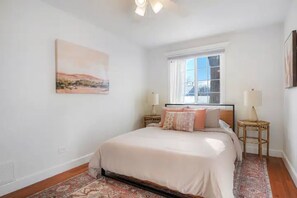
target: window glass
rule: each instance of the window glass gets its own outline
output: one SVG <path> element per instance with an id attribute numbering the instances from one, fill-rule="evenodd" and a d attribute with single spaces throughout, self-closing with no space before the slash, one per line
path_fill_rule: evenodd
<path id="1" fill-rule="evenodd" d="M 220 103 L 220 88 L 221 84 L 220 67 L 220 55 L 213 55 L 211 56 L 204 56 L 188 59 L 186 61 L 186 73 L 185 94 L 184 99 L 185 103 Z"/>

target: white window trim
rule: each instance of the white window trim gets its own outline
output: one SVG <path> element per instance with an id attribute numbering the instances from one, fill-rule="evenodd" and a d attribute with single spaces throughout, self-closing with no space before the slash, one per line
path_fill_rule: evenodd
<path id="1" fill-rule="evenodd" d="M 209 53 L 219 54 L 221 58 L 220 63 L 220 70 L 221 74 L 220 85 L 220 102 L 221 104 L 225 103 L 226 99 L 226 58 L 227 48 L 229 44 L 229 42 L 223 42 L 221 43 L 220 43 L 204 46 L 192 48 L 189 48 L 165 53 L 165 57 L 167 58 L 168 62 L 167 61 L 168 69 L 168 90 L 169 92 L 170 88 L 170 60 L 182 58 L 186 58 L 197 57 L 207 55 L 211 54 Z M 169 102 L 170 98 L 170 93 L 167 93 L 168 97 L 167 99 Z"/>
<path id="2" fill-rule="evenodd" d="M 213 52 L 225 51 L 228 48 L 226 47 L 230 44 L 227 42 L 223 42 L 221 43 L 213 44 L 205 46 L 196 47 L 194 48 L 190 48 L 174 51 L 169 52 L 165 53 L 165 57 L 170 60 L 171 59 L 184 58 L 189 57 L 206 54 Z"/>

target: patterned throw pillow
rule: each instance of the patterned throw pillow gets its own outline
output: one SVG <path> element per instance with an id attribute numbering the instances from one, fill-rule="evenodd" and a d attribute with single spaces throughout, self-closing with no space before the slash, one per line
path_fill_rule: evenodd
<path id="1" fill-rule="evenodd" d="M 166 112 L 164 121 L 163 125 L 163 129 L 168 130 L 172 130 L 173 128 L 174 122 L 175 112 Z"/>
<path id="2" fill-rule="evenodd" d="M 193 112 L 167 112 L 165 118 L 164 124 L 163 125 L 163 129 L 168 130 L 173 130 L 184 131 L 193 132 L 194 127 L 195 113 Z"/>
<path id="3" fill-rule="evenodd" d="M 161 121 L 160 125 L 162 128 L 165 120 L 165 117 L 167 112 L 182 112 L 183 110 L 183 108 L 171 108 L 163 107 L 161 117 Z"/>

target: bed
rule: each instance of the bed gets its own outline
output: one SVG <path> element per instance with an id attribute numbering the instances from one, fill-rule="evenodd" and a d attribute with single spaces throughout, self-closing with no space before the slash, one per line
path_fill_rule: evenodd
<path id="1" fill-rule="evenodd" d="M 200 131 L 190 133 L 178 131 L 166 131 L 159 127 L 147 127 L 115 137 L 103 143 L 93 156 L 89 164 L 89 172 L 91 176 L 96 177 L 101 174 L 105 176 L 107 171 L 116 174 L 155 184 L 183 194 L 204 197 L 224 197 L 228 198 L 233 197 L 233 173 L 235 168 L 234 161 L 242 159 L 242 151 L 237 137 L 231 128 L 226 127 L 218 128 L 208 128 L 202 132 Z M 234 127 L 234 105 L 233 110 L 222 117 L 226 116 L 226 121 L 233 120 L 233 123 L 228 122 Z M 156 193 L 171 197 L 168 193 L 161 191 L 157 189 L 147 188 L 147 190 L 152 190 Z M 145 187 L 145 185 L 138 183 L 139 187 Z M 130 181 L 124 178 L 125 183 Z M 226 107 L 226 105 L 220 105 L 220 107 Z M 138 184 L 131 181 L 134 184 Z"/>

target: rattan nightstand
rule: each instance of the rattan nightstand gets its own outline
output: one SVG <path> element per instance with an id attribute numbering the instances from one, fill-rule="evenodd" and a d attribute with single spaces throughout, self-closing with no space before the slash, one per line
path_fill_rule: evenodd
<path id="1" fill-rule="evenodd" d="M 243 136 L 238 138 L 243 142 L 244 148 L 244 157 L 246 157 L 246 143 L 249 143 L 258 144 L 258 150 L 260 158 L 261 160 L 262 158 L 262 144 L 267 144 L 267 157 L 269 157 L 269 143 L 270 123 L 265 121 L 253 121 L 243 120 L 239 120 L 237 123 L 237 136 L 239 136 L 239 132 L 241 127 L 243 130 Z M 247 131 L 252 131 L 249 129 L 251 129 L 258 132 L 258 137 L 253 137 L 247 136 Z M 263 139 L 262 134 L 263 131 L 266 131 L 267 134 L 266 139 Z"/>
<path id="2" fill-rule="evenodd" d="M 145 115 L 143 121 L 144 119 L 144 125 L 146 128 L 148 124 L 155 123 L 159 123 L 161 120 L 161 116 L 159 115 Z"/>

